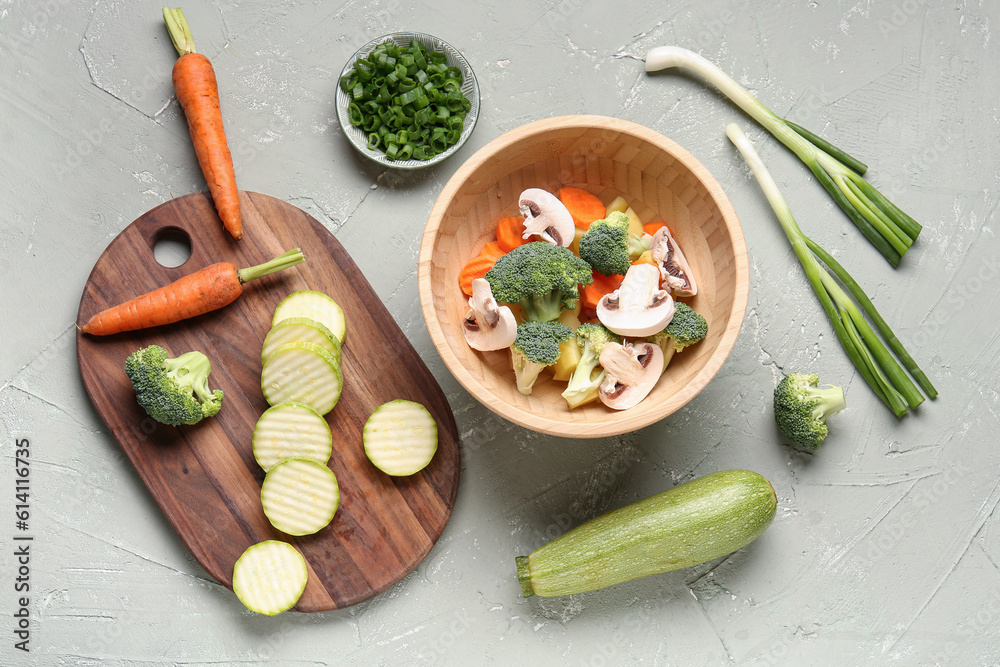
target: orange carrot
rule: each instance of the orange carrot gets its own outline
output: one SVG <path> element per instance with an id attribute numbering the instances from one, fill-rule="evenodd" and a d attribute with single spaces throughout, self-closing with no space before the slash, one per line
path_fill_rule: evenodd
<path id="1" fill-rule="evenodd" d="M 603 296 L 618 289 L 624 279 L 623 275 L 618 274 L 608 277 L 593 271 L 593 282 L 581 290 L 581 305 L 584 310 L 591 310 L 596 309 L 598 303 Z"/>
<path id="2" fill-rule="evenodd" d="M 651 235 L 655 235 L 658 230 L 663 227 L 667 226 L 666 222 L 659 221 L 651 222 L 643 225 L 644 232 Z"/>
<path id="3" fill-rule="evenodd" d="M 483 278 L 488 271 L 492 268 L 495 263 L 497 258 L 484 254 L 480 254 L 469 261 L 461 271 L 459 277 L 459 283 L 462 290 L 468 296 L 472 296 L 472 282 L 476 279 Z"/>
<path id="4" fill-rule="evenodd" d="M 497 242 L 499 246 L 504 252 L 508 252 L 528 242 L 522 236 L 525 230 L 525 227 L 523 218 L 510 216 L 501 219 L 496 226 L 496 232 Z"/>
<path id="5" fill-rule="evenodd" d="M 472 296 L 472 283 L 475 279 L 484 277 L 486 273 L 490 270 L 499 258 L 505 254 L 497 242 L 488 242 L 484 246 L 479 254 L 467 263 L 460 273 L 459 278 L 460 287 L 468 296 Z"/>
<path id="6" fill-rule="evenodd" d="M 500 246 L 499 242 L 487 242 L 484 246 L 480 254 L 494 259 L 497 259 L 507 253 Z"/>
<path id="7" fill-rule="evenodd" d="M 177 98 L 185 114 L 198 161 L 207 183 L 219 216 L 226 230 L 237 240 L 242 236 L 241 212 L 232 158 L 227 142 L 221 114 L 216 77 L 210 61 L 203 55 L 196 52 L 189 27 L 181 10 L 164 8 L 163 15 L 172 41 L 180 56 L 173 67 L 172 78 Z"/>
<path id="8" fill-rule="evenodd" d="M 570 212 L 577 227 L 583 229 L 588 229 L 592 222 L 606 217 L 606 208 L 597 197 L 583 189 L 572 187 L 562 187 L 559 192 L 558 197 Z"/>
<path id="9" fill-rule="evenodd" d="M 303 253 L 297 248 L 258 266 L 240 269 L 228 262 L 217 263 L 185 276 L 169 284 L 102 311 L 93 316 L 81 329 L 85 333 L 93 335 L 109 335 L 125 331 L 138 330 L 175 322 L 222 308 L 237 299 L 243 293 L 243 284 L 269 274 L 291 267 L 304 261 Z"/>

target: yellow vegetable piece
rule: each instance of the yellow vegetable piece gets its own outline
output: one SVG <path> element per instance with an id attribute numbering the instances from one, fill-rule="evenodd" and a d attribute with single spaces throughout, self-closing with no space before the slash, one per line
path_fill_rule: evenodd
<path id="1" fill-rule="evenodd" d="M 581 353 L 578 345 L 574 337 L 560 343 L 560 356 L 556 363 L 552 366 L 553 378 L 558 381 L 568 382 L 577 366 L 581 358 Z"/>
<path id="2" fill-rule="evenodd" d="M 622 196 L 618 196 L 606 207 L 606 216 L 609 215 L 613 212 L 625 212 L 629 207 L 627 201 Z"/>
<path id="3" fill-rule="evenodd" d="M 629 206 L 625 211 L 625 212 L 629 219 L 629 232 L 633 237 L 641 238 L 644 233 L 643 224 L 637 215 Z"/>
<path id="4" fill-rule="evenodd" d="M 579 244 L 581 239 L 586 232 L 586 230 L 581 229 L 576 226 L 575 231 L 574 239 L 569 248 L 574 254 L 574 255 L 579 256 Z"/>

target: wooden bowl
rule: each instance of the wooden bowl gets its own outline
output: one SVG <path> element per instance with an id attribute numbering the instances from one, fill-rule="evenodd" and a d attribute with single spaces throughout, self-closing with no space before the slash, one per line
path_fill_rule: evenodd
<path id="1" fill-rule="evenodd" d="M 748 265 L 745 241 L 736 214 L 721 187 L 704 166 L 681 147 L 657 132 L 628 121 L 598 116 L 578 115 L 539 120 L 508 132 L 481 148 L 450 178 L 431 211 L 420 249 L 418 273 L 422 311 L 432 340 L 449 370 L 474 397 L 502 417 L 534 431 L 565 437 L 601 437 L 630 432 L 663 419 L 690 401 L 718 372 L 733 347 L 742 323 L 748 298 Z M 588 189 L 606 204 L 622 194 L 643 222 L 666 220 L 686 255 L 699 285 L 698 296 L 684 300 L 706 318 L 710 329 L 705 340 L 675 355 L 664 376 L 646 399 L 630 410 L 611 410 L 598 401 L 570 411 L 560 394 L 566 386 L 543 371 L 530 396 L 521 395 L 516 388 L 508 350 L 480 353 L 465 344 L 461 323 L 468 309 L 468 301 L 457 283 L 460 270 L 494 236 L 495 223 L 503 216 L 518 215 L 517 198 L 524 189 L 537 186 L 555 193 L 564 185 Z"/>

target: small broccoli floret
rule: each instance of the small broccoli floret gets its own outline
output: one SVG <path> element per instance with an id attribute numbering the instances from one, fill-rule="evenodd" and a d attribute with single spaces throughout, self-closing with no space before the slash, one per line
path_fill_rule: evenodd
<path id="1" fill-rule="evenodd" d="M 594 377 L 594 372 L 599 366 L 600 353 L 607 342 L 621 342 L 621 338 L 600 324 L 582 324 L 576 330 L 575 334 L 576 342 L 581 351 L 581 358 L 562 395 L 571 409 L 594 400 L 598 399 L 598 390 L 606 375 L 603 369 Z"/>
<path id="2" fill-rule="evenodd" d="M 675 310 L 672 319 L 662 331 L 647 338 L 648 341 L 658 345 L 663 352 L 663 368 L 666 369 L 674 354 L 704 339 L 707 334 L 708 328 L 707 321 L 684 302 L 675 302 Z"/>
<path id="3" fill-rule="evenodd" d="M 626 273 L 631 265 L 631 262 L 649 248 L 649 244 L 629 234 L 629 218 L 624 212 L 614 211 L 605 218 L 593 222 L 581 239 L 579 245 L 580 257 L 589 263 L 593 270 L 606 276 Z"/>
<path id="4" fill-rule="evenodd" d="M 627 215 L 616 210 L 604 219 L 594 221 L 580 240 L 579 245 L 580 257 L 590 264 L 594 271 L 606 276 L 626 273 L 631 263 L 629 248 L 629 221 Z"/>
<path id="5" fill-rule="evenodd" d="M 501 256 L 485 276 L 497 303 L 520 304 L 528 321 L 550 321 L 558 318 L 562 308 L 575 308 L 579 298 L 579 284 L 588 285 L 594 280 L 590 266 L 567 249 L 547 242 L 531 242 L 518 247 Z"/>
<path id="6" fill-rule="evenodd" d="M 773 398 L 775 419 L 778 427 L 794 445 L 809 449 L 817 449 L 828 434 L 828 426 L 824 421 L 847 406 L 842 388 L 828 385 L 823 387 L 818 387 L 818 376 L 814 374 L 790 373 L 784 377 L 775 389 Z"/>
<path id="7" fill-rule="evenodd" d="M 208 377 L 211 371 L 211 363 L 207 356 L 197 351 L 188 352 L 175 358 L 168 358 L 166 350 L 156 344 L 134 351 L 126 360 L 125 371 L 131 381 L 138 402 L 154 420 L 170 425 L 193 424 L 204 418 L 213 416 L 220 410 L 224 394 L 221 390 L 211 390 L 208 385 Z"/>
<path id="8" fill-rule="evenodd" d="M 560 344 L 570 338 L 573 334 L 572 328 L 559 322 L 547 322 L 529 321 L 518 325 L 516 340 L 511 347 L 512 359 L 518 390 L 525 395 L 529 394 L 542 369 L 556 362 L 560 355 Z"/>

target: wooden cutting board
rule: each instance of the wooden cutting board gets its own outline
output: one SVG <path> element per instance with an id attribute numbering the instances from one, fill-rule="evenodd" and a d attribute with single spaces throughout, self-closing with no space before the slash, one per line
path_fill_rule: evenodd
<path id="1" fill-rule="evenodd" d="M 369 599 L 400 580 L 426 556 L 442 532 L 455 502 L 460 469 L 458 438 L 453 415 L 438 384 L 342 245 L 314 218 L 283 201 L 256 193 L 240 192 L 245 237 L 237 243 L 224 232 L 208 193 L 193 194 L 166 202 L 135 220 L 111 243 L 95 265 L 84 290 L 78 315 L 79 326 L 99 311 L 216 262 L 229 261 L 241 268 L 258 264 L 294 247 L 301 247 L 307 260 L 298 266 L 249 283 L 240 299 L 224 309 L 168 326 L 105 337 L 77 335 L 78 362 L 91 401 L 187 548 L 214 579 L 231 588 L 233 564 L 248 546 L 275 538 L 294 544 L 310 566 L 308 584 L 296 610 L 313 612 L 342 608 Z M 344 309 L 348 325 L 342 360 L 344 387 L 340 402 L 326 418 L 333 432 L 333 454 L 329 465 L 338 478 L 342 502 L 331 524 L 314 535 L 294 538 L 273 529 L 262 510 L 259 494 L 264 474 L 252 455 L 251 434 L 258 417 L 268 407 L 260 390 L 261 348 L 275 306 L 291 292 L 304 289 L 324 291 Z M 211 387 L 225 390 L 225 399 L 220 414 L 192 426 L 171 427 L 154 421 L 139 407 L 123 367 L 126 357 L 135 349 L 156 343 L 173 355 L 199 349 L 212 359 Z M 376 406 L 398 397 L 424 403 L 439 424 L 439 448 L 429 467 L 411 477 L 391 478 L 372 466 L 364 454 L 361 435 L 363 424 Z M 189 237 L 192 256 L 180 267 L 164 268 L 155 261 L 152 248 L 159 239 L 171 234 Z"/>

